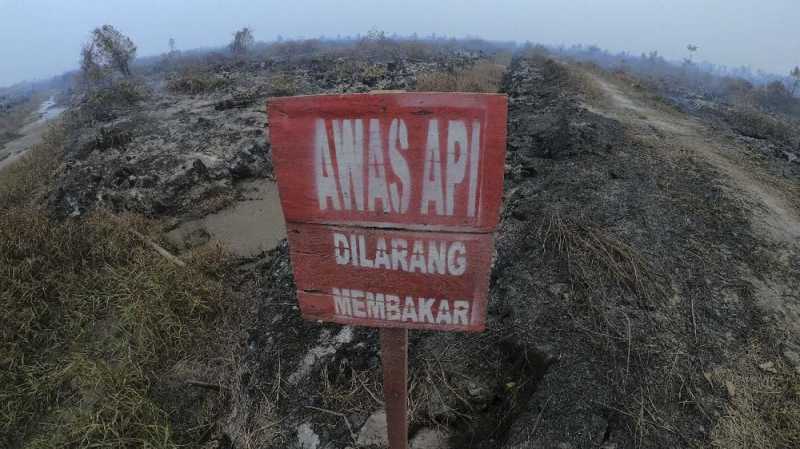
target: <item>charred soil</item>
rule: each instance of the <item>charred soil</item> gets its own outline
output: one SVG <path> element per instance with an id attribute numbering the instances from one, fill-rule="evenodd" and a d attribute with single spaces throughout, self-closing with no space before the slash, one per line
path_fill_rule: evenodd
<path id="1" fill-rule="evenodd" d="M 486 332 L 478 334 L 411 332 L 409 428 L 413 440 L 438 434 L 440 448 L 600 448 L 798 447 L 800 440 L 800 250 L 797 243 L 800 194 L 793 133 L 746 130 L 720 111 L 720 105 L 690 106 L 685 100 L 667 102 L 628 76 L 535 55 L 515 58 L 499 83 L 498 66 L 479 57 L 454 54 L 447 58 L 389 61 L 330 57 L 219 62 L 150 74 L 141 86 L 119 86 L 126 101 L 100 112 L 89 97 L 66 113 L 63 160 L 48 196 L 49 213 L 58 221 L 81 220 L 95 209 L 131 212 L 158 219 L 150 225 L 179 236 L 159 242 L 192 264 L 191 253 L 215 248 L 208 230 L 199 228 L 211 212 L 240 210 L 253 183 L 267 183 L 272 175 L 264 99 L 279 95 L 415 88 L 421 77 L 425 86 L 476 86 L 477 90 L 499 88 L 510 97 L 503 217 L 496 238 L 497 252 L 492 270 Z M 273 249 L 200 268 L 213 271 L 214 298 L 212 344 L 192 355 L 190 341 L 181 347 L 181 358 L 160 371 L 194 376 L 184 400 L 206 408 L 182 417 L 176 397 L 154 401 L 166 428 L 182 432 L 179 441 L 211 448 L 343 448 L 380 446 L 382 395 L 377 330 L 306 322 L 300 318 L 286 240 Z M 156 394 L 168 380 L 148 377 Z M 235 315 L 217 302 L 228 297 Z M 472 67 L 481 68 L 459 81 L 461 74 Z M 209 350 L 226 352 L 218 358 L 208 357 Z"/>

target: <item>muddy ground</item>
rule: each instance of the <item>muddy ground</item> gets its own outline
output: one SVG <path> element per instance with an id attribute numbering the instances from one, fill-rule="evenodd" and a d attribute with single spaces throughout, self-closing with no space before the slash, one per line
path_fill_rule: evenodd
<path id="1" fill-rule="evenodd" d="M 800 368 L 800 265 L 797 161 L 776 150 L 761 151 L 727 123 L 685 113 L 621 77 L 540 57 L 516 59 L 508 69 L 501 90 L 509 95 L 509 126 L 503 218 L 497 236 L 486 332 L 479 334 L 412 332 L 410 350 L 410 429 L 414 447 L 491 448 L 639 448 L 730 447 L 745 409 L 738 401 L 747 394 L 767 404 L 799 400 L 777 387 L 765 398 L 747 389 L 765 379 L 794 379 Z M 51 206 L 59 215 L 79 215 L 99 206 L 165 218 L 174 235 L 164 243 L 175 252 L 221 238 L 211 229 L 220 216 L 256 218 L 239 209 L 254 185 L 267 186 L 271 173 L 263 103 L 276 67 L 215 68 L 232 82 L 217 92 L 195 95 L 171 92 L 154 81 L 151 99 L 131 110 L 92 126 L 74 138 Z M 240 346 L 233 348 L 242 364 L 232 378 L 222 380 L 231 404 L 208 439 L 207 447 L 323 448 L 370 447 L 382 401 L 377 331 L 302 321 L 298 312 L 285 239 L 265 253 L 278 239 L 268 231 L 270 243 L 236 252 L 245 257 L 230 279 L 231 292 L 249 302 L 249 310 L 241 320 Z M 313 63 L 279 70 L 297 87 L 294 93 L 348 92 L 382 88 L 412 88 L 416 73 L 441 66 L 439 62 L 379 66 L 379 77 L 337 74 L 338 66 Z M 746 418 L 772 428 L 760 402 Z M 278 210 L 266 208 L 274 224 Z"/>

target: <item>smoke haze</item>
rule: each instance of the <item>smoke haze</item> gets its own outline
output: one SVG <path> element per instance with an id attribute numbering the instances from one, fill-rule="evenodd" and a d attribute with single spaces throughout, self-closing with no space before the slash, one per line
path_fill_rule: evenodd
<path id="1" fill-rule="evenodd" d="M 109 23 L 132 38 L 139 48 L 139 57 L 166 52 L 169 38 L 174 37 L 179 49 L 222 46 L 229 42 L 234 30 L 246 26 L 254 28 L 256 40 L 270 41 L 280 35 L 286 38 L 365 34 L 371 28 L 402 35 L 476 36 L 491 40 L 529 41 L 551 45 L 594 44 L 611 51 L 628 51 L 635 54 L 657 50 L 669 59 L 681 59 L 687 55 L 686 45 L 690 43 L 700 46 L 696 59 L 732 66 L 747 66 L 784 75 L 794 66 L 800 64 L 800 39 L 797 30 L 800 2 L 789 0 L 710 0 L 699 2 L 692 0 L 643 0 L 485 1 L 421 0 L 393 1 L 298 1 L 194 0 L 190 1 L 148 0 L 65 1 L 61 0 L 0 0 L 0 86 L 26 80 L 49 77 L 77 67 L 80 47 L 94 27 Z"/>

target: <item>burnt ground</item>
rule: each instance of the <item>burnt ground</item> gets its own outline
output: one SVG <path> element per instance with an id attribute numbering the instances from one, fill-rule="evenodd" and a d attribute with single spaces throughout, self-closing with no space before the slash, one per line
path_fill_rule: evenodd
<path id="1" fill-rule="evenodd" d="M 77 216 L 97 207 L 118 211 L 132 211 L 150 216 L 167 217 L 201 216 L 231 203 L 241 193 L 237 187 L 242 180 L 271 177 L 268 137 L 265 142 L 266 99 L 272 96 L 364 92 L 374 89 L 407 89 L 414 86 L 417 74 L 470 64 L 474 58 L 467 57 L 437 60 L 374 62 L 321 56 L 294 61 L 278 60 L 236 61 L 229 58 L 205 61 L 196 65 L 164 62 L 159 68 L 143 74 L 141 85 L 120 83 L 106 98 L 80 96 L 67 118 L 70 134 L 65 156 L 66 162 L 56 190 L 50 200 L 51 208 L 61 216 Z"/>
<path id="2" fill-rule="evenodd" d="M 507 71 L 502 90 L 509 95 L 509 122 L 504 207 L 491 283 L 487 331 L 480 334 L 412 332 L 410 350 L 410 428 L 412 437 L 436 429 L 449 442 L 436 447 L 471 448 L 635 448 L 761 447 L 788 418 L 768 413 L 768 404 L 800 411 L 796 364 L 800 364 L 798 333 L 797 163 L 781 151 L 763 151 L 765 145 L 790 148 L 766 139 L 755 149 L 729 123 L 696 114 L 694 118 L 608 74 L 539 57 L 516 59 Z M 80 215 L 95 207 L 134 211 L 174 222 L 203 215 L 237 201 L 239 183 L 271 177 L 268 144 L 264 142 L 264 97 L 280 93 L 358 92 L 373 89 L 412 88 L 417 73 L 440 69 L 451 62 L 356 64 L 341 59 L 213 67 L 210 72 L 224 81 L 216 90 L 195 94 L 172 92 L 155 76 L 146 100 L 109 118 L 81 125 L 82 132 L 73 135 L 51 207 L 60 215 Z M 240 345 L 230 349 L 239 362 L 235 372 L 220 381 L 230 405 L 208 437 L 208 448 L 356 448 L 363 429 L 382 404 L 377 330 L 303 322 L 297 308 L 285 239 L 275 250 L 244 260 L 228 278 L 232 295 L 249 303 L 249 310 L 237 321 Z M 791 441 L 774 438 L 772 447 L 791 447 Z"/>
<path id="3" fill-rule="evenodd" d="M 411 435 L 431 427 L 446 431 L 452 448 L 486 448 L 701 447 L 723 445 L 737 437 L 729 423 L 741 417 L 731 407 L 748 387 L 729 374 L 741 370 L 741 364 L 769 366 L 753 375 L 795 375 L 789 359 L 798 346 L 790 312 L 782 317 L 763 305 L 764 284 L 783 288 L 786 302 L 797 302 L 797 248 L 766 236 L 752 216 L 757 205 L 744 201 L 745 196 L 726 184 L 724 170 L 660 130 L 658 120 L 644 128 L 608 112 L 626 108 L 611 104 L 604 113 L 609 95 L 592 75 L 545 58 L 517 60 L 510 68 L 503 86 L 509 97 L 509 132 L 505 203 L 492 279 L 487 331 L 477 335 L 413 332 L 410 351 Z M 313 447 L 315 434 L 321 447 L 354 447 L 361 426 L 381 404 L 376 330 L 352 329 L 301 321 L 296 308 L 286 246 L 273 252 L 252 274 L 261 280 L 244 361 L 247 372 L 238 388 L 251 410 L 270 411 L 267 417 L 240 410 L 225 426 L 241 433 L 231 439 L 241 441 L 266 421 L 274 424 L 269 433 L 254 436 L 258 442 L 276 447 Z M 666 104 L 654 104 L 652 110 L 678 114 Z M 769 400 L 798 400 L 780 393 Z"/>

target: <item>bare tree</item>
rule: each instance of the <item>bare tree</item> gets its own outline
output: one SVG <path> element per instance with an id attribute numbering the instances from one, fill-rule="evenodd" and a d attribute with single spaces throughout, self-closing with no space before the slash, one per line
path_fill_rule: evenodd
<path id="1" fill-rule="evenodd" d="M 249 27 L 245 27 L 235 32 L 233 41 L 231 42 L 230 47 L 231 52 L 235 55 L 244 55 L 251 49 L 255 42 L 252 31 Z"/>
<path id="2" fill-rule="evenodd" d="M 686 49 L 690 52 L 688 60 L 690 64 L 693 60 L 693 57 L 694 53 L 700 48 L 697 46 L 692 44 L 688 44 Z"/>
<path id="3" fill-rule="evenodd" d="M 137 48 L 131 39 L 121 33 L 110 25 L 104 25 L 93 30 L 91 41 L 84 45 L 82 52 L 82 69 L 89 70 L 101 69 L 99 73 L 106 71 L 106 69 L 117 70 L 126 77 L 131 75 L 130 65 L 134 59 Z"/>

